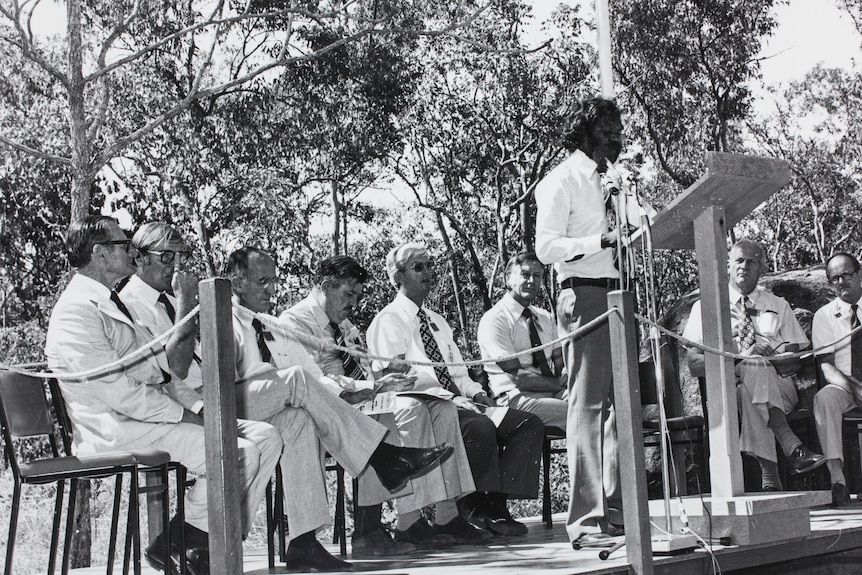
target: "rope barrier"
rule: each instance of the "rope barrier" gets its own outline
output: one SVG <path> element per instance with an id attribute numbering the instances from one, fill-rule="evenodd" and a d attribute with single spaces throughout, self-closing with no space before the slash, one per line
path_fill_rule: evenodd
<path id="1" fill-rule="evenodd" d="M 355 357 L 372 361 L 376 360 L 390 363 L 432 367 L 462 366 L 467 367 L 503 362 L 536 352 L 555 347 L 565 341 L 579 337 L 603 323 L 611 314 L 618 313 L 615 309 L 609 310 L 572 332 L 540 345 L 520 352 L 486 360 L 481 359 L 456 362 L 437 362 L 405 359 L 398 357 L 391 358 L 374 354 L 360 348 L 341 346 L 293 328 L 270 315 L 257 313 L 243 307 L 237 307 L 239 311 L 246 316 L 255 318 L 271 328 L 301 341 L 323 348 L 347 353 Z M 44 367 L 46 362 L 36 362 L 11 365 L 0 362 L 0 369 L 38 378 L 56 378 L 84 380 L 94 376 L 109 373 L 121 367 L 128 365 L 168 341 L 173 334 L 195 318 L 200 311 L 199 304 L 169 330 L 125 356 L 105 365 L 75 373 L 40 371 L 30 371 L 34 367 Z M 736 360 L 746 360 L 769 357 L 747 355 L 716 349 L 686 338 L 637 313 L 634 317 L 640 322 L 680 342 L 685 346 Z M 829 349 L 862 330 L 861 326 L 831 343 L 814 349 L 782 355 L 782 359 L 807 358 Z"/>
<path id="2" fill-rule="evenodd" d="M 754 358 L 758 358 L 769 359 L 769 356 L 751 355 L 745 355 L 713 348 L 686 338 L 635 312 L 634 316 L 637 320 L 677 340 L 685 346 L 699 349 L 704 352 L 726 357 L 736 360 L 750 360 Z M 860 326 L 838 339 L 828 344 L 817 348 L 804 350 L 797 352 L 782 354 L 782 359 L 804 359 L 818 354 L 822 351 L 831 349 L 832 347 L 845 340 L 850 338 L 861 330 L 862 326 Z"/>
<path id="3" fill-rule="evenodd" d="M 144 356 L 152 349 L 163 345 L 173 334 L 195 318 L 201 309 L 198 304 L 185 316 L 169 330 L 140 347 L 127 355 L 107 364 L 79 372 L 68 373 L 47 371 L 39 372 L 29 371 L 23 368 L 32 364 L 9 365 L 0 363 L 0 369 L 44 379 L 53 378 L 84 380 L 94 376 L 109 373 L 120 367 L 132 364 L 134 360 Z M 46 365 L 43 363 L 35 365 Z"/>
<path id="4" fill-rule="evenodd" d="M 617 313 L 616 310 L 609 310 L 599 316 L 573 332 L 560 337 L 536 347 L 520 352 L 486 360 L 470 360 L 458 362 L 437 362 L 417 360 L 409 360 L 397 357 L 393 358 L 373 354 L 359 348 L 341 346 L 328 341 L 322 340 L 310 334 L 296 330 L 268 314 L 260 314 L 240 306 L 239 311 L 246 316 L 255 318 L 271 328 L 302 341 L 308 342 L 326 349 L 332 349 L 345 352 L 355 357 L 371 360 L 378 360 L 390 363 L 434 367 L 462 366 L 467 367 L 495 363 L 517 358 L 524 355 L 554 347 L 566 340 L 575 338 L 592 329 L 604 321 L 612 314 Z"/>

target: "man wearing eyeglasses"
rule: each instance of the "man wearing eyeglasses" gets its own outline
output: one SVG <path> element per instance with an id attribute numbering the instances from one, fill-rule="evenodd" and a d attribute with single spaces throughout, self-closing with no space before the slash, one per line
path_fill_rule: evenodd
<path id="1" fill-rule="evenodd" d="M 862 334 L 857 329 L 860 324 L 860 303 L 862 299 L 862 276 L 859 262 L 852 254 L 840 252 L 830 257 L 826 264 L 826 276 L 838 296 L 815 312 L 812 327 L 812 338 L 818 366 L 827 384 L 814 397 L 814 412 L 818 435 L 824 454 L 832 485 L 832 502 L 835 507 L 850 505 L 850 496 L 844 472 L 842 429 L 843 414 L 858 406 L 862 406 Z"/>
<path id="2" fill-rule="evenodd" d="M 149 222 L 141 226 L 131 239 L 132 261 L 136 273 L 120 283 L 119 297 L 134 319 L 153 339 L 169 331 L 192 311 L 197 304 L 198 276 L 185 268 L 192 253 L 179 232 L 165 223 Z M 163 387 L 168 394 L 186 409 L 197 415 L 203 416 L 202 378 L 196 321 L 189 321 L 173 334 L 163 347 L 153 351 L 163 363 L 169 365 L 171 378 Z M 282 445 L 279 435 L 272 426 L 258 421 L 238 420 L 238 435 L 254 444 L 265 457 L 270 475 L 279 459 Z M 256 515 L 258 503 L 264 494 L 261 490 L 249 504 L 254 506 L 245 512 L 252 518 Z M 148 550 L 148 556 L 156 555 L 158 542 L 153 542 Z M 280 440 L 272 441 L 273 435 Z"/>
<path id="3" fill-rule="evenodd" d="M 281 314 L 280 318 L 297 331 L 310 335 L 314 340 L 303 341 L 303 345 L 324 373 L 340 385 L 347 400 L 369 398 L 380 392 L 409 392 L 394 397 L 391 412 L 380 414 L 378 421 L 387 422 L 396 441 L 414 447 L 423 447 L 446 441 L 456 451 L 437 468 L 412 482 L 412 492 L 401 495 L 395 501 L 397 513 L 395 541 L 381 524 L 381 503 L 393 497 L 381 491 L 367 472 L 360 477 L 359 505 L 354 516 L 352 543 L 353 556 L 403 554 L 405 548 L 439 549 L 453 543 L 476 544 L 492 538 L 488 532 L 476 528 L 459 515 L 455 500 L 475 489 L 458 422 L 457 408 L 449 401 L 428 398 L 424 400 L 409 396 L 416 378 L 406 373 L 408 367 L 375 379 L 370 376 L 370 366 L 358 357 L 325 345 L 338 345 L 354 348 L 361 346 L 361 334 L 349 319 L 358 305 L 369 273 L 354 259 L 343 255 L 325 259 L 318 266 L 314 286 L 307 297 Z M 422 515 L 423 507 L 435 506 L 434 521 L 437 526 L 447 526 L 445 535 L 437 533 Z M 359 388 L 368 393 L 348 391 Z"/>
<path id="4" fill-rule="evenodd" d="M 789 427 L 786 416 L 797 404 L 796 385 L 791 375 L 800 369 L 800 358 L 784 357 L 809 346 L 808 340 L 787 301 L 758 286 L 765 263 L 763 249 L 754 241 L 742 239 L 734 244 L 729 253 L 729 299 L 733 334 L 737 354 L 754 357 L 737 362 L 737 394 L 740 417 L 740 450 L 755 457 L 761 467 L 761 488 L 763 492 L 782 491 L 777 467 L 776 438 L 788 460 L 792 474 L 808 472 L 825 463 L 823 456 L 808 450 Z M 682 337 L 702 344 L 702 322 L 700 301 L 696 301 L 692 309 Z M 705 377 L 704 351 L 691 346 L 686 357 L 692 376 Z"/>
<path id="5" fill-rule="evenodd" d="M 446 443 L 430 448 L 411 448 L 394 446 L 383 441 L 388 432 L 386 428 L 339 398 L 342 388 L 323 373 L 299 341 L 278 328 L 278 319 L 269 314 L 277 282 L 275 259 L 268 253 L 258 248 L 244 247 L 228 256 L 225 274 L 230 280 L 234 295 L 233 321 L 237 378 L 237 411 L 240 416 L 272 423 L 282 434 L 285 446 L 280 465 L 283 473 L 285 505 L 289 523 L 289 543 L 286 555 L 287 568 L 292 571 L 350 571 L 353 565 L 331 555 L 316 539 L 315 532 L 330 523 L 323 455 L 327 450 L 353 478 L 369 467 L 376 473 L 383 487 L 394 493 L 403 488 L 410 479 L 428 472 L 443 458 L 451 455 L 453 448 Z"/>
<path id="6" fill-rule="evenodd" d="M 452 365 L 434 367 L 414 364 L 410 372 L 417 377 L 414 389 L 453 401 L 458 408 L 459 423 L 477 491 L 458 500 L 459 511 L 466 520 L 499 535 L 521 535 L 526 533 L 526 526 L 514 520 L 507 507 L 507 498 L 534 498 L 538 496 L 538 472 L 545 427 L 538 416 L 514 409 L 498 408 L 479 383 L 471 380 L 453 336 L 452 329 L 441 315 L 422 306 L 435 286 L 435 275 L 426 247 L 417 243 L 405 243 L 388 252 L 386 263 L 390 283 L 398 289 L 394 300 L 380 311 L 371 322 L 367 334 L 369 352 L 379 356 L 425 362 L 448 363 Z M 371 366 L 376 376 L 403 369 L 402 364 L 376 359 Z M 500 416 L 493 421 L 486 413 Z"/>
<path id="7" fill-rule="evenodd" d="M 73 426 L 75 454 L 88 455 L 106 451 L 157 448 L 169 452 L 173 460 L 181 463 L 199 479 L 185 494 L 185 526 L 171 522 L 171 542 L 161 534 L 148 547 L 145 558 L 156 567 L 176 574 L 182 561 L 191 575 L 204 575 L 209 572 L 205 441 L 202 419 L 171 397 L 164 388 L 172 379 L 170 367 L 163 354 L 150 354 L 111 370 L 81 379 L 64 379 L 63 374 L 81 373 L 115 363 L 152 340 L 152 334 L 134 320 L 128 309 L 111 289 L 133 271 L 128 250 L 129 241 L 114 219 L 101 216 L 89 216 L 70 225 L 66 241 L 68 260 L 77 271 L 56 303 L 50 318 L 46 342 L 48 365 L 57 375 Z M 243 496 L 241 523 L 247 533 L 281 450 L 281 438 L 272 426 L 262 425 L 254 443 L 244 438 L 238 438 L 240 476 Z M 184 556 L 177 544 L 179 528 L 185 531 L 187 547 Z"/>

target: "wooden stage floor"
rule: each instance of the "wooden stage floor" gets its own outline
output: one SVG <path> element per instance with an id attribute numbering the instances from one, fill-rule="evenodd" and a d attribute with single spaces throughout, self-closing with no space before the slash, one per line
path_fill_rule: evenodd
<path id="1" fill-rule="evenodd" d="M 618 550 L 607 560 L 600 560 L 597 549 L 574 551 L 567 540 L 564 528 L 565 514 L 556 514 L 553 529 L 546 529 L 538 518 L 526 518 L 530 533 L 522 538 L 498 538 L 486 546 L 461 546 L 435 552 L 382 559 L 350 559 L 358 572 L 386 575 L 464 575 L 493 573 L 497 575 L 575 575 L 579 574 L 622 575 L 628 573 L 625 548 Z M 862 503 L 856 503 L 845 509 L 815 509 L 811 511 L 812 534 L 803 540 L 743 547 L 731 546 L 716 546 L 713 551 L 721 571 L 714 570 L 710 555 L 704 549 L 674 557 L 655 557 L 655 573 L 667 575 L 693 575 L 731 572 L 755 568 L 751 573 L 846 574 L 862 572 Z M 246 549 L 244 557 L 244 574 L 251 575 L 288 572 L 281 563 L 272 571 L 267 569 L 266 549 Z M 104 573 L 104 567 L 71 570 L 75 575 L 94 575 Z M 791 569 L 779 567 L 766 571 L 766 566 L 790 561 Z M 143 575 L 154 575 L 158 573 L 144 564 Z M 337 546 L 326 545 L 331 552 L 337 552 Z"/>

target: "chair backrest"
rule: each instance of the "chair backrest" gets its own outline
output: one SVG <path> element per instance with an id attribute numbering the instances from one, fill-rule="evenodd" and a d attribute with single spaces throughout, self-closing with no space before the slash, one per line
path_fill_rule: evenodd
<path id="1" fill-rule="evenodd" d="M 18 439 L 44 437 L 50 446 L 51 456 L 58 457 L 60 454 L 54 432 L 53 420 L 50 413 L 44 391 L 42 380 L 31 376 L 0 370 L 0 425 L 8 459 L 14 475 L 18 478 L 21 464 L 13 440 Z M 23 459 L 33 459 L 25 455 Z"/>
<path id="2" fill-rule="evenodd" d="M 24 438 L 48 435 L 53 435 L 54 427 L 45 396 L 42 380 L 34 377 L 7 371 L 0 371 L 0 415 L 5 430 L 14 438 Z"/>

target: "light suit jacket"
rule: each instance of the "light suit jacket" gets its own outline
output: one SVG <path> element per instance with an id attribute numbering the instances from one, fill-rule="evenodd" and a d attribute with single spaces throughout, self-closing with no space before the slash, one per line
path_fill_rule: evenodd
<path id="1" fill-rule="evenodd" d="M 81 380 L 58 377 L 73 425 L 76 451 L 83 454 L 121 448 L 148 435 L 159 437 L 165 433 L 182 418 L 183 407 L 167 395 L 162 388 L 163 376 L 161 367 L 154 355 L 148 354 L 133 363 Z M 46 352 L 49 368 L 61 374 L 79 372 L 109 364 L 130 353 L 151 339 L 116 307 L 106 286 L 84 275 L 76 274 L 60 297 L 52 312 L 46 340 Z"/>

